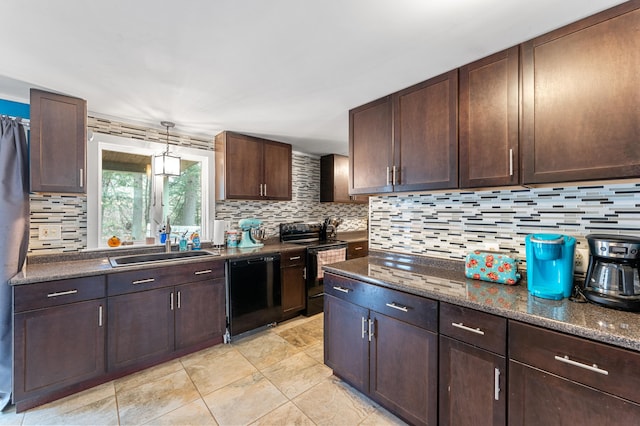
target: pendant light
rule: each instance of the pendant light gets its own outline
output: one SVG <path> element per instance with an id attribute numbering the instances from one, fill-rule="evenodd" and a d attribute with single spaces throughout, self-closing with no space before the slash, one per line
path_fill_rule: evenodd
<path id="1" fill-rule="evenodd" d="M 172 176 L 180 176 L 180 157 L 170 155 L 169 148 L 169 129 L 174 127 L 175 123 L 167 121 L 161 121 L 162 126 L 166 127 L 166 151 L 159 155 L 154 156 L 154 165 L 155 175 Z"/>

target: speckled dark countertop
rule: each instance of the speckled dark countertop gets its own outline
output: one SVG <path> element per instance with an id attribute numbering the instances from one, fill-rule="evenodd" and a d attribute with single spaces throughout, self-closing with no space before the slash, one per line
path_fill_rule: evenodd
<path id="1" fill-rule="evenodd" d="M 115 249 L 32 256 L 28 258 L 27 264 L 20 273 L 11 278 L 10 285 L 20 285 L 64 279 L 107 274 L 176 264 L 233 258 L 283 252 L 303 249 L 300 245 L 280 243 L 277 238 L 268 241 L 263 247 L 250 249 L 226 248 L 219 250 L 213 250 L 210 244 L 203 244 L 203 251 L 216 255 L 211 257 L 201 257 L 116 267 L 111 266 L 108 257 L 128 256 L 136 254 L 159 253 L 164 251 L 164 246 L 157 245 L 151 246 L 122 247 Z M 367 241 L 367 231 L 338 232 L 337 239 L 348 242 Z M 178 248 L 174 245 L 174 251 Z"/>
<path id="2" fill-rule="evenodd" d="M 349 260 L 323 267 L 326 271 L 382 286 L 486 312 L 605 343 L 640 351 L 640 313 L 624 312 L 602 307 L 589 303 L 578 303 L 565 299 L 558 301 L 537 298 L 530 295 L 522 282 L 514 286 L 510 286 L 469 279 L 464 276 L 464 263 L 425 258 L 419 263 L 412 257 L 379 252 L 373 252 L 371 256 Z"/>

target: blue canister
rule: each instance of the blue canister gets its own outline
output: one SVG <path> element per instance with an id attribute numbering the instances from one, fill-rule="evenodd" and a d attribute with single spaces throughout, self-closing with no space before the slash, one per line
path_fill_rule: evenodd
<path id="1" fill-rule="evenodd" d="M 237 247 L 238 244 L 237 231 L 233 230 L 229 230 L 228 232 L 227 230 L 227 247 Z"/>

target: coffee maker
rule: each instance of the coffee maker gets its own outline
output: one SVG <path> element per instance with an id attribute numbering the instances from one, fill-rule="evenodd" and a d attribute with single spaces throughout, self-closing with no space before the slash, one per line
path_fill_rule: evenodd
<path id="1" fill-rule="evenodd" d="M 576 239 L 570 236 L 558 234 L 530 234 L 525 237 L 525 242 L 527 269 L 527 286 L 529 293 L 534 296 L 546 299 L 559 300 L 570 296 L 573 288 L 574 255 Z"/>
<path id="2" fill-rule="evenodd" d="M 602 306 L 631 311 L 640 311 L 640 280 L 639 276 L 640 264 L 640 238 L 630 236 L 598 234 L 591 234 L 586 236 L 590 251 L 589 264 L 585 281 L 581 291 L 587 299 Z"/>

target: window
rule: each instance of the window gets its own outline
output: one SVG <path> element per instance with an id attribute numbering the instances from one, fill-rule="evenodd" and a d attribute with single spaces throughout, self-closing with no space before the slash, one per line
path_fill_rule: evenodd
<path id="1" fill-rule="evenodd" d="M 97 171 L 88 176 L 87 210 L 88 214 L 88 248 L 106 247 L 108 239 L 115 235 L 125 242 L 136 245 L 145 244 L 148 237 L 155 237 L 155 242 L 159 244 L 159 234 L 169 216 L 172 229 L 172 238 L 198 231 L 206 240 L 208 233 L 209 200 L 214 200 L 209 191 L 212 176 L 213 152 L 173 146 L 171 152 L 181 157 L 181 174 L 177 176 L 154 176 L 153 156 L 162 152 L 164 147 L 160 144 L 134 140 L 108 135 L 96 134 L 89 144 L 88 170 Z"/>

